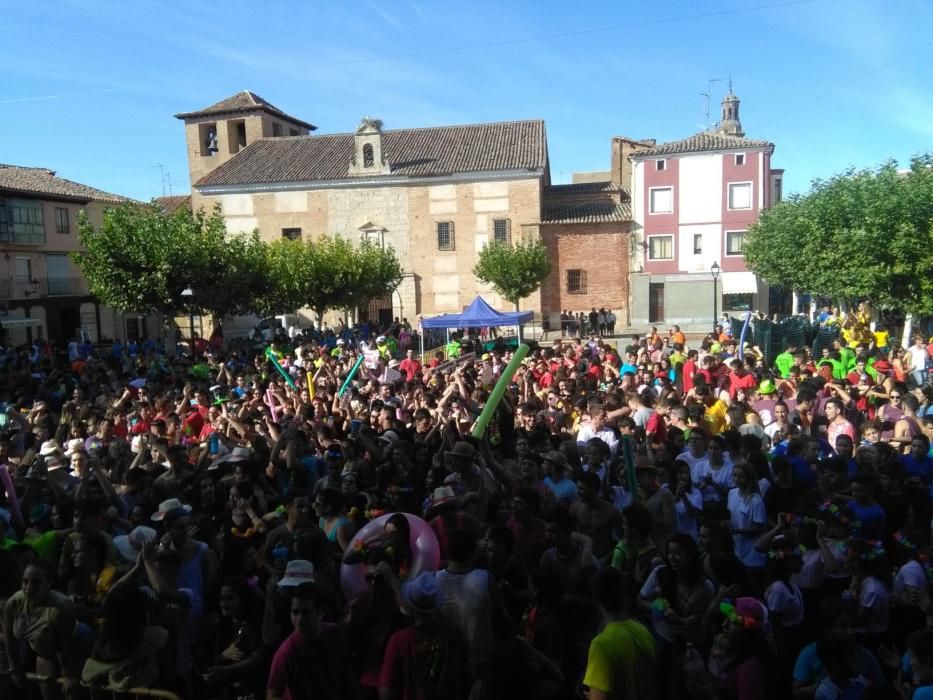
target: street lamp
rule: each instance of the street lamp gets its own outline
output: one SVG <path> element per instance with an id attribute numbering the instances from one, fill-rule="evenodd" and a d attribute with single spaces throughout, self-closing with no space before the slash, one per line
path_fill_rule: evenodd
<path id="1" fill-rule="evenodd" d="M 717 307 L 718 303 L 718 292 L 717 285 L 718 279 L 721 269 L 718 262 L 714 261 L 710 269 L 713 282 L 713 333 L 715 334 L 717 323 L 718 311 Z"/>
<path id="2" fill-rule="evenodd" d="M 190 287 L 185 289 L 181 292 L 181 296 L 186 297 L 186 301 L 189 309 L 189 344 L 192 361 L 196 356 L 194 337 L 194 327 L 192 301 L 193 291 Z"/>

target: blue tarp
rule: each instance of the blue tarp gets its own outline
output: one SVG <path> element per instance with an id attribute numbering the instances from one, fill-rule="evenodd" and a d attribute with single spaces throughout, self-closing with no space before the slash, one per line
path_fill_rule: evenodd
<path id="1" fill-rule="evenodd" d="M 460 314 L 444 314 L 433 318 L 423 319 L 422 327 L 426 329 L 435 328 L 474 328 L 512 326 L 519 325 L 533 321 L 533 311 L 503 312 L 498 311 L 489 305 L 481 296 L 477 296 L 469 306 Z"/>

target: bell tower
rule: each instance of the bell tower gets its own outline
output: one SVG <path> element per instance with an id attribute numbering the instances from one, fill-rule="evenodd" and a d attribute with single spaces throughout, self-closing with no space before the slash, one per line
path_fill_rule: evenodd
<path id="1" fill-rule="evenodd" d="M 721 104 L 722 112 L 719 127 L 719 132 L 725 135 L 740 137 L 744 137 L 744 132 L 741 125 L 739 113 L 740 101 L 738 97 L 733 93 L 731 80 L 730 79 L 729 92 L 723 99 Z"/>
<path id="2" fill-rule="evenodd" d="M 192 186 L 202 178 L 234 157 L 251 143 L 261 138 L 276 137 L 305 136 L 316 129 L 314 125 L 290 116 L 253 93 L 245 90 L 201 110 L 176 114 L 176 118 L 184 120 L 190 179 Z"/>

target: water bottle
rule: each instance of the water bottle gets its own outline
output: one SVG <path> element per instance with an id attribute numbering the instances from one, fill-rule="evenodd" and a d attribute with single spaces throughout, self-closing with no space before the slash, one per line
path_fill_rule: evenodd
<path id="1" fill-rule="evenodd" d="M 219 450 L 219 438 L 216 432 L 211 432 L 208 439 L 209 451 L 210 455 L 214 455 L 218 454 Z"/>

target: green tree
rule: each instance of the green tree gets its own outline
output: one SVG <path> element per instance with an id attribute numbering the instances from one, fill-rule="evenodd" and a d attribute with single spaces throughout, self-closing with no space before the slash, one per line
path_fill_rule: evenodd
<path id="1" fill-rule="evenodd" d="M 492 285 L 496 292 L 515 306 L 515 311 L 519 310 L 519 301 L 535 292 L 550 273 L 551 265 L 547 249 L 540 240 L 527 243 L 522 242 L 512 245 L 498 243 L 486 244 L 480 252 L 479 259 L 473 270 L 474 275 L 484 283 Z"/>
<path id="2" fill-rule="evenodd" d="M 312 242 L 279 240 L 266 246 L 266 263 L 270 281 L 266 293 L 255 301 L 256 310 L 264 315 L 272 315 L 304 307 L 310 308 L 320 317 L 330 309 L 352 309 L 366 304 L 369 300 L 391 294 L 401 281 L 403 272 L 394 250 L 366 240 L 357 247 L 341 236 L 323 236 Z"/>
<path id="3" fill-rule="evenodd" d="M 384 247 L 370 240 L 365 240 L 354 250 L 353 269 L 352 275 L 355 279 L 348 291 L 348 307 L 357 308 L 368 304 L 371 300 L 389 296 L 398 288 L 403 276 L 403 271 L 393 247 Z"/>
<path id="4" fill-rule="evenodd" d="M 863 299 L 877 306 L 900 309 L 917 314 L 933 313 L 933 277 L 928 273 L 933 267 L 933 156 L 928 154 L 913 159 L 908 173 L 898 172 L 895 161 L 890 161 L 875 170 L 847 171 L 828 180 L 816 180 L 806 195 L 797 195 L 762 213 L 758 223 L 749 228 L 743 252 L 749 267 L 769 283 L 802 292 L 848 300 Z"/>
<path id="5" fill-rule="evenodd" d="M 218 207 L 209 214 L 181 209 L 166 217 L 157 205 L 127 205 L 105 210 L 101 226 L 96 229 L 82 213 L 78 224 L 80 240 L 86 250 L 72 254 L 87 279 L 91 292 L 103 303 L 119 311 L 140 313 L 163 312 L 211 313 L 221 316 L 249 311 L 256 296 L 265 291 L 269 277 L 263 245 L 256 233 L 246 236 L 228 236 Z M 182 293 L 189 289 L 193 290 L 190 296 Z"/>

